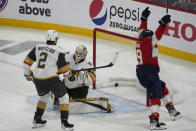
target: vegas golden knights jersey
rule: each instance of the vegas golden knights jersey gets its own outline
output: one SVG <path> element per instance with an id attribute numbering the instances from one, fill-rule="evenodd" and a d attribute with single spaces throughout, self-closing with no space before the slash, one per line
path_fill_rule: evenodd
<path id="1" fill-rule="evenodd" d="M 58 76 L 56 74 L 65 73 L 69 70 L 69 67 L 66 61 L 65 60 L 65 55 L 61 47 L 54 45 L 42 44 L 38 44 L 32 49 L 26 57 L 24 61 L 24 73 L 25 75 L 29 75 L 30 73 L 30 67 L 32 66 L 32 70 L 33 74 L 36 79 L 47 79 Z M 32 65 L 33 64 L 33 67 Z"/>
<path id="2" fill-rule="evenodd" d="M 66 60 L 69 64 L 69 66 L 71 70 L 65 74 L 64 73 L 65 77 L 64 82 L 67 88 L 71 89 L 78 88 L 85 86 L 89 86 L 89 78 L 91 78 L 94 82 L 95 78 L 95 73 L 91 71 L 87 71 L 83 72 L 83 74 L 82 78 L 79 76 L 81 72 L 77 72 L 76 74 L 72 74 L 71 71 L 72 70 L 78 70 L 83 68 L 83 69 L 92 67 L 91 63 L 90 65 L 86 60 L 83 60 L 77 63 L 75 63 L 74 56 L 74 54 L 66 54 Z M 74 75 L 74 78 L 72 79 L 71 80 L 70 75 Z"/>

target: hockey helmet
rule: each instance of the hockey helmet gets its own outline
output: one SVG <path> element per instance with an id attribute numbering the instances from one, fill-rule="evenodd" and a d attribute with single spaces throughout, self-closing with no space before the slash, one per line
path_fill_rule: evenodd
<path id="1" fill-rule="evenodd" d="M 143 29 L 145 30 L 142 30 L 140 34 L 141 40 L 143 40 L 147 37 L 152 37 L 154 33 L 153 31 L 147 29 Z"/>
<path id="2" fill-rule="evenodd" d="M 47 32 L 47 36 L 46 37 L 47 41 L 56 41 L 59 37 L 58 32 L 55 30 L 48 30 Z"/>
<path id="3" fill-rule="evenodd" d="M 84 45 L 80 45 L 76 47 L 75 54 L 75 61 L 78 62 L 79 62 L 85 59 L 87 54 L 87 49 Z"/>

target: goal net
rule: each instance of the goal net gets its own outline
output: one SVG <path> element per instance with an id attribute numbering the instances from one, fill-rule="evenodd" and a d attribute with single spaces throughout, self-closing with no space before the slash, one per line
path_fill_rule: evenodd
<path id="1" fill-rule="evenodd" d="M 120 33 L 116 31 L 107 30 L 96 28 L 95 27 L 93 34 L 93 63 L 94 67 L 109 64 L 115 52 L 119 52 L 119 57 L 117 61 L 114 65 L 113 67 L 103 69 L 99 70 L 96 70 L 96 83 L 93 84 L 93 89 L 95 89 L 102 85 L 102 84 L 106 83 L 110 81 L 118 80 L 119 79 L 123 81 L 125 77 L 127 80 L 130 75 L 131 78 L 130 73 L 132 74 L 132 78 L 135 78 L 134 74 L 135 74 L 136 56 L 134 49 L 136 40 L 137 40 L 137 33 L 129 32 L 129 34 L 123 34 L 122 32 Z M 124 43 L 124 46 L 119 45 Z M 135 67 L 130 67 L 133 66 Z M 126 70 L 128 71 L 123 71 Z"/>
<path id="2" fill-rule="evenodd" d="M 135 48 L 137 37 L 138 39 L 138 33 L 129 31 L 110 30 L 95 28 L 93 32 L 93 64 L 96 68 L 97 67 L 109 64 L 116 51 L 120 52 L 119 53 L 119 56 L 115 64 L 111 67 L 99 69 L 96 70 L 96 81 L 93 85 L 93 89 L 103 88 L 108 87 L 122 86 L 135 87 L 139 89 L 143 94 L 146 93 L 145 89 L 141 87 L 141 86 L 138 82 L 136 76 L 136 70 L 137 60 Z M 173 96 L 179 92 L 170 87 L 172 85 L 169 85 L 169 89 L 172 95 Z M 146 98 L 146 102 L 147 106 L 149 105 L 148 98 Z M 163 76 L 166 78 L 169 76 Z"/>

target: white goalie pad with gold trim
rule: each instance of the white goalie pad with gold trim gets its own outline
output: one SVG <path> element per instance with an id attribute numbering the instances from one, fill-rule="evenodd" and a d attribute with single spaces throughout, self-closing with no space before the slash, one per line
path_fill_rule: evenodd
<path id="1" fill-rule="evenodd" d="M 113 110 L 110 104 L 109 105 L 109 101 L 108 98 L 102 97 L 94 97 L 96 98 L 91 98 L 75 99 L 70 99 L 69 102 L 69 109 L 70 113 L 94 113 L 101 112 L 105 112 L 109 113 L 114 111 Z M 54 108 L 58 108 L 58 106 L 54 106 Z"/>

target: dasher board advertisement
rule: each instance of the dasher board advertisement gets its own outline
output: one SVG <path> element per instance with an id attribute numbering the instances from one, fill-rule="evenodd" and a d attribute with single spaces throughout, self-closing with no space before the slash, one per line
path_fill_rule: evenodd
<path id="1" fill-rule="evenodd" d="M 56 24 L 65 25 L 82 28 L 90 29 L 99 28 L 119 30 L 120 32 L 124 31 L 135 31 L 139 27 L 141 14 L 143 9 L 147 7 L 151 10 L 151 14 L 148 20 L 148 28 L 155 31 L 158 26 L 158 22 L 166 13 L 166 8 L 162 7 L 129 0 L 0 0 L 0 18 L 5 18 L 22 20 L 33 21 Z M 170 48 L 179 50 L 191 53 L 196 55 L 196 26 L 195 28 L 196 15 L 194 14 L 184 12 L 171 9 L 168 10 L 172 20 L 163 37 L 159 44 Z"/>

